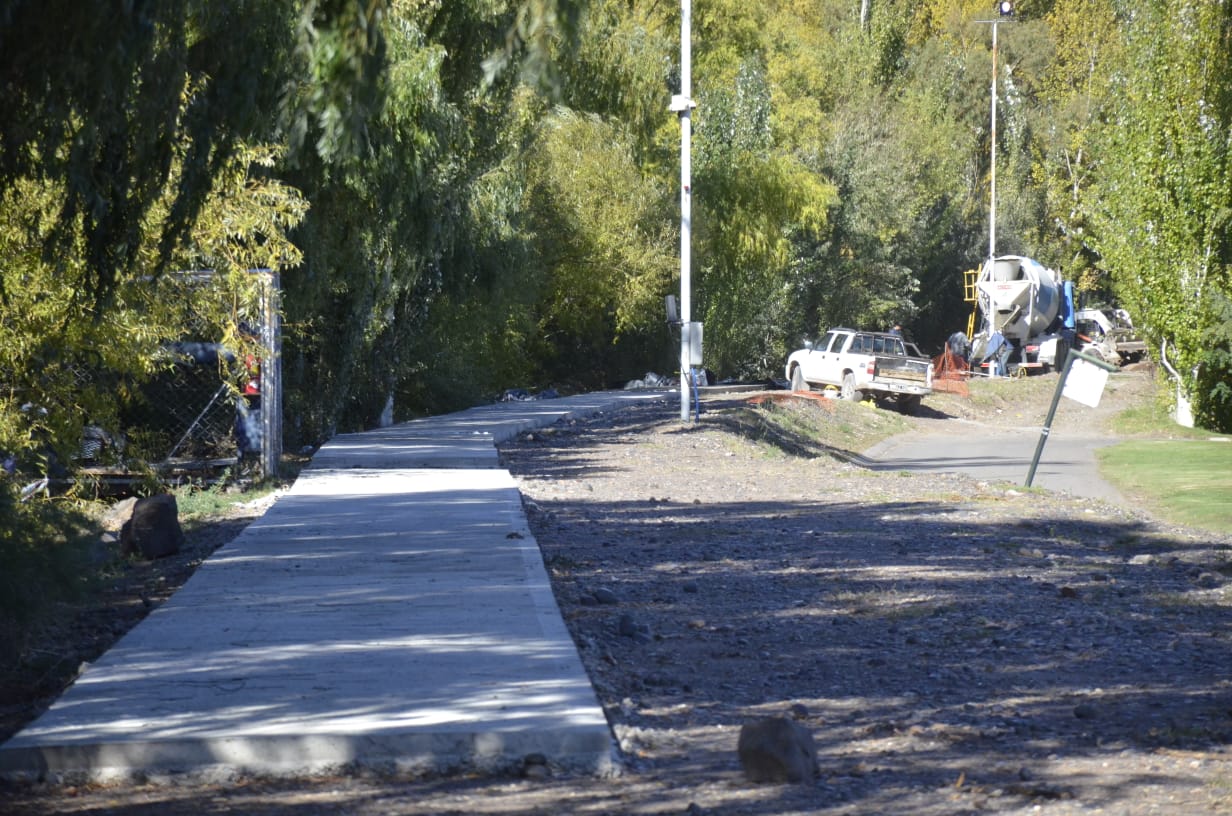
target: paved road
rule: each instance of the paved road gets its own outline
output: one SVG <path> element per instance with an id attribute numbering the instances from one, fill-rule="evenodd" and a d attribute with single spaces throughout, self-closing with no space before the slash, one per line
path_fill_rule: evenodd
<path id="1" fill-rule="evenodd" d="M 937 421 L 941 426 L 938 431 L 896 436 L 879 444 L 863 454 L 873 469 L 886 471 L 933 472 L 955 472 L 990 481 L 1002 480 L 1024 485 L 1040 435 L 1040 427 L 997 427 L 975 422 L 951 419 Z M 1113 438 L 1054 424 L 1034 476 L 1033 486 L 1116 503 L 1124 503 L 1124 497 L 1098 473 L 1095 450 L 1117 441 Z"/>

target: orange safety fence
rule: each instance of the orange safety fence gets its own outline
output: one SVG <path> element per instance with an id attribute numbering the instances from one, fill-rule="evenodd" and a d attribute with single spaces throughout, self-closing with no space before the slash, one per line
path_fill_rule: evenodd
<path id="1" fill-rule="evenodd" d="M 944 352 L 933 359 L 934 370 L 932 387 L 934 391 L 953 393 L 963 397 L 969 397 L 968 381 L 970 374 L 969 364 L 961 357 L 953 353 L 951 349 L 947 346 Z"/>

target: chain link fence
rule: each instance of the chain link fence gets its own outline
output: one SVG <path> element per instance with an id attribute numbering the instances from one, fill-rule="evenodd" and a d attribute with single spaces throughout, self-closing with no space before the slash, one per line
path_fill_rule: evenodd
<path id="1" fill-rule="evenodd" d="M 130 478 L 140 472 L 153 471 L 165 478 L 187 474 L 202 476 L 241 464 L 246 472 L 275 475 L 281 454 L 281 405 L 280 326 L 278 316 L 278 275 L 261 270 L 260 302 L 238 328 L 238 334 L 247 341 L 236 351 L 223 344 L 222 330 L 193 309 L 193 296 L 209 279 L 209 273 L 182 274 L 180 284 L 169 290 L 184 299 L 185 330 L 180 341 L 166 344 L 160 352 L 163 362 L 157 374 L 143 382 L 116 382 L 116 427 L 87 426 L 83 436 L 81 463 L 89 475 L 102 480 Z M 95 386 L 113 377 L 106 371 L 82 370 L 77 375 Z"/>

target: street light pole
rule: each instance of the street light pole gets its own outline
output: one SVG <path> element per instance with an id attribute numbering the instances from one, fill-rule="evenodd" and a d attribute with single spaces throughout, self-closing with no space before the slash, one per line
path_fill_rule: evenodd
<path id="1" fill-rule="evenodd" d="M 996 256 L 996 155 L 997 133 L 996 127 L 997 111 L 997 43 L 998 21 L 992 20 L 992 76 L 990 98 L 991 96 L 990 163 L 990 211 L 989 234 L 989 257 L 990 263 Z"/>
<path id="2" fill-rule="evenodd" d="M 691 111 L 694 105 L 691 95 L 691 0 L 682 0 L 681 27 L 681 81 L 680 94 L 672 100 L 672 110 L 679 112 L 681 127 L 681 290 L 680 313 L 681 329 L 680 372 L 681 422 L 689 422 L 690 351 L 691 317 Z"/>
<path id="3" fill-rule="evenodd" d="M 996 183 L 997 109 L 998 28 L 999 22 L 1008 22 L 1014 13 L 1013 0 L 1000 0 L 995 4 L 999 17 L 991 20 L 980 20 L 976 22 L 991 24 L 992 30 L 992 72 L 990 96 L 991 101 L 990 128 L 990 208 L 989 231 L 989 261 L 996 257 L 996 200 L 997 196 Z"/>

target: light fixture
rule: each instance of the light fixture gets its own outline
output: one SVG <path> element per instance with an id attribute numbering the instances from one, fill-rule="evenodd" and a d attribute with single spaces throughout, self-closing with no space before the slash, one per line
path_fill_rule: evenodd
<path id="1" fill-rule="evenodd" d="M 996 7 L 999 15 L 1005 17 L 1012 16 L 1014 12 L 1012 0 L 998 0 Z"/>

